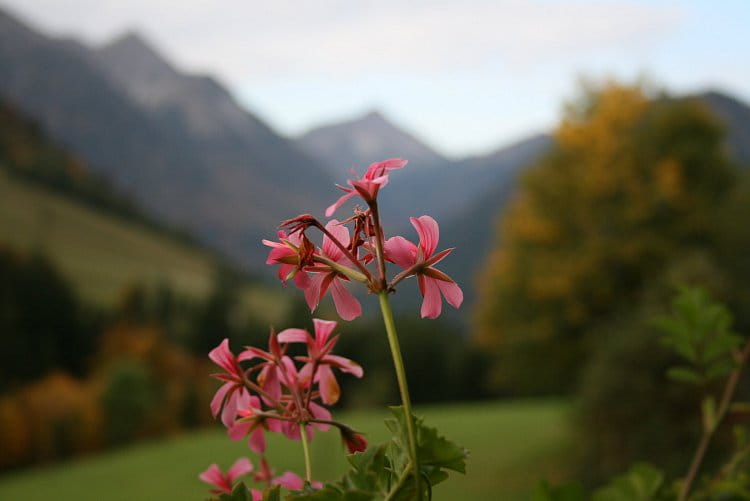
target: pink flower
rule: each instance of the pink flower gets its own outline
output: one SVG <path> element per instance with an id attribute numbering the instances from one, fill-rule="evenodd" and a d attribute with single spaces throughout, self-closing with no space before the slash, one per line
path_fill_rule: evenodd
<path id="1" fill-rule="evenodd" d="M 308 278 L 304 271 L 301 270 L 301 259 L 300 255 L 305 252 L 303 239 L 301 231 L 288 236 L 284 231 L 279 231 L 277 235 L 280 241 L 276 242 L 264 239 L 263 238 L 262 243 L 271 248 L 265 264 L 273 265 L 276 264 L 280 265 L 277 273 L 280 280 L 285 286 L 287 281 L 293 274 L 295 284 L 300 288 L 306 287 L 308 283 Z"/>
<path id="2" fill-rule="evenodd" d="M 237 441 L 248 435 L 249 435 L 249 446 L 252 451 L 260 454 L 264 452 L 266 448 L 266 443 L 264 433 L 265 428 L 273 432 L 281 432 L 283 428 L 282 424 L 279 420 L 270 418 L 260 415 L 262 412 L 261 402 L 259 398 L 251 395 L 247 407 L 238 409 L 238 413 L 239 419 L 232 424 L 227 431 L 232 440 Z"/>
<path id="3" fill-rule="evenodd" d="M 296 474 L 288 471 L 279 476 L 274 476 L 274 471 L 270 467 L 264 456 L 261 460 L 261 471 L 254 474 L 254 480 L 259 483 L 264 483 L 268 485 L 278 485 L 291 490 L 301 490 L 304 486 L 304 480 Z M 322 482 L 313 481 L 311 483 L 312 487 L 319 489 L 323 487 Z"/>
<path id="4" fill-rule="evenodd" d="M 379 189 L 387 185 L 389 178 L 389 171 L 402 168 L 407 164 L 406 160 L 394 158 L 380 162 L 376 162 L 371 164 L 362 178 L 358 179 L 349 179 L 347 182 L 352 188 L 337 186 L 346 193 L 333 204 L 327 208 L 325 213 L 326 217 L 330 217 L 334 212 L 350 198 L 358 193 L 368 204 L 376 199 Z"/>
<path id="5" fill-rule="evenodd" d="M 327 321 L 319 319 L 313 319 L 315 334 L 314 339 L 307 331 L 300 329 L 288 329 L 279 333 L 279 341 L 287 343 L 307 343 L 308 357 L 295 357 L 301 361 L 306 362 L 299 375 L 300 380 L 308 382 L 312 379 L 314 383 L 319 383 L 319 390 L 323 402 L 328 405 L 336 404 L 340 396 L 340 387 L 333 372 L 332 366 L 360 378 L 364 375 L 360 365 L 353 361 L 346 358 L 330 354 L 338 339 L 338 336 L 330 337 L 337 324 L 335 321 Z"/>
<path id="6" fill-rule="evenodd" d="M 343 320 L 352 320 L 362 314 L 361 306 L 357 299 L 347 290 L 343 283 L 350 279 L 329 266 L 321 264 L 307 270 L 315 273 L 310 279 L 305 290 L 305 298 L 312 312 L 316 309 L 320 301 L 330 287 L 337 312 Z M 324 257 L 343 266 L 352 267 L 353 263 L 347 258 L 342 250 L 326 235 L 323 239 L 321 252 Z M 349 229 L 334 219 L 328 222 L 325 227 L 344 247 L 348 247 L 350 243 Z"/>
<path id="7" fill-rule="evenodd" d="M 449 304 L 456 308 L 460 307 L 463 300 L 463 293 L 459 287 L 449 276 L 433 267 L 437 263 L 446 257 L 453 249 L 447 249 L 433 255 L 439 240 L 439 228 L 437 222 L 429 216 L 424 215 L 418 218 L 409 218 L 419 236 L 419 242 L 418 246 L 400 236 L 392 237 L 385 242 L 385 255 L 388 260 L 397 264 L 408 271 L 408 276 L 416 275 L 423 298 L 421 313 L 422 318 L 436 318 L 440 315 L 442 307 L 441 294 Z"/>
<path id="8" fill-rule="evenodd" d="M 218 487 L 209 491 L 215 494 L 220 494 L 224 493 L 231 494 L 233 489 L 233 485 L 238 478 L 253 471 L 253 466 L 248 458 L 244 457 L 238 459 L 230 468 L 225 476 L 216 464 L 210 465 L 208 469 L 203 472 L 199 475 L 200 480 Z"/>
<path id="9" fill-rule="evenodd" d="M 224 339 L 219 345 L 209 353 L 209 358 L 227 372 L 211 375 L 215 378 L 225 382 L 217 391 L 210 404 L 211 410 L 215 418 L 221 410 L 221 420 L 226 427 L 231 426 L 237 414 L 237 409 L 249 405 L 250 396 L 244 385 L 244 372 L 238 363 L 245 359 L 242 355 L 235 357 L 229 348 L 229 339 Z"/>

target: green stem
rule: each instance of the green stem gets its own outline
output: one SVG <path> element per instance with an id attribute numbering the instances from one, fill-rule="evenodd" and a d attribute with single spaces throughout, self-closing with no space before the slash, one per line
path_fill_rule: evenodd
<path id="1" fill-rule="evenodd" d="M 303 447 L 304 458 L 305 462 L 305 472 L 306 480 L 309 484 L 312 482 L 311 463 L 310 451 L 308 439 L 306 429 L 307 423 L 300 423 L 300 434 Z"/>
<path id="2" fill-rule="evenodd" d="M 419 500 L 422 496 L 422 492 L 420 486 L 419 465 L 417 453 L 417 443 L 410 398 L 408 388 L 404 366 L 395 325 L 387 291 L 382 291 L 378 293 L 383 318 L 393 359 L 404 411 L 408 437 L 409 454 L 413 467 L 416 490 Z"/>
<path id="3" fill-rule="evenodd" d="M 395 497 L 399 490 L 403 485 L 411 472 L 412 466 L 410 462 L 404 470 L 401 475 L 398 479 L 396 483 L 388 493 L 384 500 L 385 501 L 389 501 Z"/>

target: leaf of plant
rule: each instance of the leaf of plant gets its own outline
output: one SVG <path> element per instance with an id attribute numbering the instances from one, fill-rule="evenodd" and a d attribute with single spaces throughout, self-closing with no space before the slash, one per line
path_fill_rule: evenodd
<path id="1" fill-rule="evenodd" d="M 280 486 L 276 486 L 267 488 L 264 492 L 262 500 L 265 501 L 281 501 L 281 497 Z"/>
<path id="2" fill-rule="evenodd" d="M 700 384 L 703 380 L 702 376 L 698 373 L 690 368 L 684 367 L 673 367 L 667 370 L 667 377 L 675 381 L 680 382 L 692 384 Z"/>
<path id="3" fill-rule="evenodd" d="M 235 486 L 231 494 L 222 494 L 219 498 L 220 501 L 252 501 L 252 496 L 250 492 L 243 482 L 241 482 Z"/>
<path id="4" fill-rule="evenodd" d="M 466 472 L 465 462 L 469 451 L 440 435 L 437 429 L 423 424 L 423 420 L 419 418 L 414 418 L 415 423 L 419 461 L 421 466 L 427 466 L 448 469 L 462 473 Z M 396 419 L 390 420 L 389 427 L 395 433 L 399 434 L 403 443 L 408 443 L 406 422 L 403 407 L 390 407 Z M 430 470 L 424 472 L 429 475 Z"/>
<path id="5" fill-rule="evenodd" d="M 536 487 L 532 494 L 531 501 L 585 501 L 585 493 L 580 485 L 573 483 L 560 486 L 551 486 L 546 482 L 540 482 Z"/>
<path id="6" fill-rule="evenodd" d="M 649 464 L 640 463 L 632 466 L 628 472 L 615 478 L 606 486 L 596 491 L 592 497 L 592 501 L 651 501 L 656 500 L 659 491 L 664 481 L 664 474 Z"/>

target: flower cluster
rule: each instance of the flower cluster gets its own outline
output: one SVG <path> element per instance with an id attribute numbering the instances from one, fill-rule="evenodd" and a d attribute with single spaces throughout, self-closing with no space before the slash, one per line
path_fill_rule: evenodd
<path id="1" fill-rule="evenodd" d="M 379 190 L 388 184 L 390 172 L 404 167 L 407 162 L 398 158 L 371 164 L 361 179 L 348 179 L 348 187 L 338 186 L 346 193 L 326 210 L 326 216 L 330 216 L 350 198 L 358 196 L 368 205 L 366 211 L 355 207 L 354 216 L 344 221 L 333 219 L 324 225 L 310 215 L 305 214 L 284 222 L 277 241 L 262 240 L 271 250 L 265 263 L 279 266 L 278 275 L 284 284 L 292 277 L 296 286 L 303 290 L 308 305 L 313 312 L 329 289 L 337 312 L 343 320 L 351 320 L 361 315 L 362 309 L 360 303 L 348 289 L 347 284 L 353 281 L 364 283 L 371 293 L 391 292 L 400 281 L 415 275 L 423 298 L 421 313 L 422 318 L 437 318 L 442 312 L 442 297 L 456 309 L 463 301 L 463 291 L 448 275 L 433 267 L 454 249 L 447 249 L 436 253 L 439 236 L 439 225 L 432 217 L 424 215 L 410 220 L 420 240 L 417 245 L 401 236 L 393 236 L 386 241 L 378 213 L 377 198 Z M 307 237 L 306 230 L 313 226 L 323 233 L 322 246 L 316 247 Z M 387 282 L 385 267 L 385 261 L 394 263 L 404 269 Z M 369 269 L 374 264 L 376 271 Z"/>
<path id="2" fill-rule="evenodd" d="M 435 219 L 425 215 L 409 219 L 419 238 L 416 244 L 401 236 L 385 237 L 378 209 L 378 193 L 388 184 L 391 171 L 403 168 L 407 162 L 398 158 L 371 164 L 362 177 L 349 179 L 346 186 L 338 186 L 345 193 L 326 209 L 328 218 L 351 198 L 359 197 L 368 207 L 355 206 L 353 216 L 343 221 L 331 219 L 325 225 L 307 213 L 281 223 L 276 241 L 262 240 L 270 250 L 265 264 L 278 266 L 278 277 L 284 285 L 290 280 L 301 290 L 312 312 L 330 290 L 338 315 L 345 320 L 351 320 L 363 314 L 361 304 L 348 288 L 351 283 L 360 282 L 370 292 L 379 296 L 402 399 L 409 460 L 405 471 L 390 473 L 399 479 L 389 497 L 402 487 L 411 469 L 416 493 L 423 493 L 417 444 L 417 433 L 407 389 L 404 370 L 388 296 L 402 280 L 415 276 L 423 298 L 421 316 L 434 319 L 442 313 L 442 297 L 456 309 L 462 304 L 463 294 L 459 286 L 446 274 L 434 267 L 454 250 L 437 251 L 439 228 Z M 236 356 L 230 349 L 226 339 L 208 355 L 224 372 L 212 375 L 223 383 L 210 403 L 214 417 L 219 417 L 233 440 L 248 439 L 249 448 L 260 455 L 260 471 L 255 472 L 248 458 L 240 458 L 225 475 L 214 463 L 199 477 L 214 486 L 213 494 L 231 493 L 240 477 L 250 475 L 253 481 L 267 487 L 278 485 L 294 490 L 323 487 L 312 479 L 308 444 L 315 432 L 337 427 L 349 453 L 365 451 L 368 443 L 361 434 L 333 419 L 327 407 L 336 403 L 341 394 L 336 372 L 345 372 L 361 378 L 364 370 L 355 362 L 332 353 L 338 339 L 333 333 L 337 322 L 314 319 L 314 335 L 303 329 L 292 328 L 270 334 L 268 350 L 248 346 Z M 290 471 L 275 477 L 265 458 L 266 436 L 269 432 L 283 434 L 291 440 L 301 440 L 305 457 L 306 481 Z M 322 233 L 322 242 L 318 247 L 308 238 L 307 231 L 313 227 Z M 403 269 L 387 280 L 386 263 L 393 263 Z M 305 355 L 291 355 L 290 348 L 297 344 L 305 345 Z M 253 500 L 263 499 L 262 491 L 250 490 Z"/>
<path id="3" fill-rule="evenodd" d="M 209 492 L 218 495 L 232 493 L 235 483 L 239 478 L 252 473 L 251 477 L 254 482 L 267 487 L 278 485 L 291 490 L 301 490 L 304 486 L 304 480 L 293 472 L 286 472 L 279 476 L 274 476 L 274 472 L 270 467 L 265 458 L 261 458 L 261 466 L 260 471 L 254 471 L 254 466 L 248 458 L 244 457 L 238 459 L 230 468 L 225 475 L 217 465 L 213 464 L 198 476 L 201 480 L 214 486 Z M 261 501 L 264 493 L 259 489 L 250 489 L 251 496 L 253 501 Z M 314 487 L 321 487 L 320 483 L 315 483 Z"/>
<path id="4" fill-rule="evenodd" d="M 250 345 L 237 355 L 231 352 L 227 338 L 209 353 L 209 358 L 224 371 L 212 376 L 224 383 L 217 391 L 211 403 L 211 411 L 226 426 L 230 438 L 236 441 L 247 437 L 250 449 L 261 455 L 261 471 L 252 477 L 257 482 L 263 481 L 268 485 L 278 484 L 289 488 L 300 489 L 304 483 L 291 472 L 278 477 L 272 477 L 264 455 L 266 447 L 265 432 L 281 433 L 291 440 L 312 439 L 315 430 L 326 431 L 332 426 L 337 427 L 349 452 L 363 451 L 367 443 L 361 435 L 345 425 L 334 420 L 326 407 L 334 404 L 340 399 L 340 390 L 335 371 L 345 372 L 361 378 L 364 370 L 355 362 L 332 353 L 339 335 L 332 335 L 337 323 L 313 318 L 314 336 L 304 329 L 292 328 L 270 334 L 268 351 Z M 252 471 L 251 462 L 240 459 L 225 476 L 214 464 L 200 478 L 214 485 L 221 492 L 231 491 L 232 484 L 239 477 Z M 305 344 L 305 355 L 290 356 L 288 352 L 291 344 Z"/>

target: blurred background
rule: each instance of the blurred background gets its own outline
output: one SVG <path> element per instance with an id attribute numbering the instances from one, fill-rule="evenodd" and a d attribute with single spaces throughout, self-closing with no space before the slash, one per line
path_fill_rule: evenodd
<path id="1" fill-rule="evenodd" d="M 671 388 L 663 373 L 674 357 L 659 344 L 650 320 L 666 310 L 677 285 L 701 285 L 730 308 L 737 333 L 750 334 L 750 48 L 749 3 L 681 1 L 323 2 L 0 0 L 0 499 L 203 499 L 207 492 L 196 476 L 214 461 L 226 469 L 248 446 L 230 441 L 209 415 L 208 403 L 216 388 L 207 352 L 228 337 L 233 348 L 266 342 L 269 327 L 312 326 L 300 290 L 282 288 L 266 265 L 261 238 L 274 238 L 278 222 L 306 211 L 320 217 L 354 168 L 360 175 L 369 163 L 396 156 L 410 160 L 381 194 L 386 231 L 416 240 L 407 217 L 431 214 L 441 225 L 441 247 L 457 247 L 442 268 L 461 285 L 467 298 L 460 311 L 448 310 L 436 321 L 420 320 L 417 285 L 407 281 L 394 297 L 413 399 L 428 422 L 471 450 L 468 475 L 435 489 L 436 499 L 525 499 L 537 481 L 576 479 L 593 486 L 637 458 L 656 462 L 675 475 L 683 472 L 698 435 L 697 398 Z M 363 297 L 364 318 L 340 325 L 340 352 L 365 366 L 365 379 L 345 382 L 339 414 L 375 440 L 385 437 L 382 408 L 398 401 L 389 353 L 372 297 Z M 316 478 L 333 480 L 344 466 L 330 457 L 338 438 L 322 437 L 314 443 Z M 278 442 L 268 452 L 277 468 L 301 470 L 302 456 L 296 445 Z M 329 298 L 315 316 L 336 318 Z"/>

